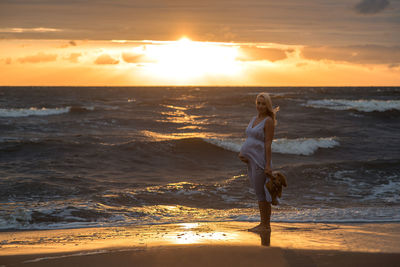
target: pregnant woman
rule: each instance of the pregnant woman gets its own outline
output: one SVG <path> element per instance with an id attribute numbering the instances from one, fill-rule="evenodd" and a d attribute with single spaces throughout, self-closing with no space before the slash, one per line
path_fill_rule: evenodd
<path id="1" fill-rule="evenodd" d="M 264 231 L 271 231 L 270 225 L 271 207 L 271 196 L 265 186 L 272 174 L 271 167 L 271 148 L 276 122 L 276 117 L 275 115 L 279 108 L 273 109 L 271 100 L 268 93 L 259 93 L 256 98 L 256 106 L 258 113 L 258 115 L 252 118 L 246 130 L 246 134 L 247 138 L 241 148 L 239 155 L 240 160 L 246 163 L 248 168 L 248 174 L 251 185 L 254 189 L 258 199 L 258 203 L 261 221 L 259 225 L 253 228 L 249 229 L 249 231 L 259 232 Z"/>

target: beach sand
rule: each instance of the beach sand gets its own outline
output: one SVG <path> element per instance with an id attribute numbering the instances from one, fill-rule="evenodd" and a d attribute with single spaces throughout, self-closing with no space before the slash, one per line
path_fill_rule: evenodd
<path id="1" fill-rule="evenodd" d="M 400 224 L 392 223 L 368 224 L 283 223 L 272 223 L 272 234 L 257 234 L 246 231 L 256 223 L 240 222 L 230 222 L 206 223 L 196 223 L 134 226 L 130 227 L 71 229 L 59 230 L 5 232 L 0 233 L 0 266 L 166 266 L 330 266 L 400 266 Z"/>

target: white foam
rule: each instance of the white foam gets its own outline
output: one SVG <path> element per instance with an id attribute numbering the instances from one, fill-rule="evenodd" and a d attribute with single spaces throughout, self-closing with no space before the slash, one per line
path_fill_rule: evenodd
<path id="1" fill-rule="evenodd" d="M 389 110 L 400 110 L 400 100 L 366 100 L 362 99 L 358 100 L 331 99 L 324 99 L 322 100 L 309 100 L 304 106 L 308 107 L 317 108 L 324 108 L 334 110 L 348 110 L 352 109 L 357 110 L 363 112 L 371 112 L 375 111 L 382 112 Z"/>
<path id="2" fill-rule="evenodd" d="M 94 221 L 86 222 L 73 222 L 70 217 L 65 222 L 51 223 L 31 223 L 10 225 L 2 230 L 19 229 L 29 230 L 52 229 L 66 229 L 96 227 L 111 227 L 154 224 L 177 223 L 229 221 L 259 221 L 259 216 L 256 210 L 254 201 L 245 208 L 228 208 L 224 209 L 200 208 L 196 208 L 192 206 L 176 205 L 172 204 L 168 205 L 145 205 L 138 207 L 124 207 L 120 210 L 115 210 L 113 216 Z M 307 222 L 330 223 L 354 223 L 377 222 L 400 222 L 400 206 L 374 206 L 368 207 L 358 206 L 354 206 L 342 208 L 328 207 L 291 207 L 284 204 L 274 208 L 272 219 L 273 222 L 281 222 L 296 223 Z M 223 200 L 229 203 L 241 202 L 244 199 L 232 197 Z M 0 245 L 6 245 L 15 240 L 3 240 Z M 32 240 L 25 240 L 26 243 L 32 244 Z M 43 240 L 36 240 L 40 243 Z"/>
<path id="3" fill-rule="evenodd" d="M 60 114 L 67 113 L 70 111 L 70 107 L 58 108 L 42 108 L 30 107 L 32 108 L 11 109 L 0 109 L 0 117 L 18 117 L 37 116 L 41 116 L 56 115 Z"/>
<path id="4" fill-rule="evenodd" d="M 272 151 L 276 153 L 287 154 L 304 155 L 308 156 L 313 154 L 320 148 L 332 148 L 341 144 L 333 137 L 329 137 L 327 138 L 308 138 L 286 139 L 287 138 L 277 139 L 273 140 L 272 147 L 271 146 Z M 242 139 L 203 139 L 207 142 L 218 146 L 231 151 L 235 152 L 239 152 L 241 147 L 244 140 Z"/>
<path id="5" fill-rule="evenodd" d="M 320 223 L 351 223 L 384 222 L 400 222 L 400 209 L 397 207 L 348 207 L 346 208 L 302 208 L 291 211 L 281 211 L 273 214 L 271 221 L 278 222 L 301 223 L 315 222 Z"/>
<path id="6" fill-rule="evenodd" d="M 26 209 L 20 208 L 16 208 L 12 214 L 8 214 L 0 213 L 0 230 L 3 230 L 11 228 L 22 229 L 29 226 L 29 221 L 31 221 L 32 217 L 31 218 L 32 213 L 31 211 Z"/>
<path id="7" fill-rule="evenodd" d="M 311 155 L 315 153 L 319 148 L 332 148 L 341 144 L 333 137 L 329 137 L 327 138 L 307 138 L 289 139 L 283 138 L 274 140 L 271 147 L 273 152 L 284 154 L 307 155 Z"/>
<path id="8" fill-rule="evenodd" d="M 203 138 L 203 140 L 207 142 L 225 149 L 231 151 L 235 152 L 239 152 L 244 141 L 243 139 L 225 139 L 207 138 Z"/>
<path id="9" fill-rule="evenodd" d="M 391 176 L 393 177 L 388 177 L 388 182 L 377 185 L 371 188 L 371 194 L 364 199 L 367 200 L 373 200 L 378 199 L 385 202 L 390 203 L 399 203 L 400 199 L 400 184 L 399 177 L 397 176 Z"/>

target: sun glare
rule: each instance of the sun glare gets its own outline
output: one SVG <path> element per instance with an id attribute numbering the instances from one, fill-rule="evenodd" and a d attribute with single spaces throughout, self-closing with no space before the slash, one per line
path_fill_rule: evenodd
<path id="1" fill-rule="evenodd" d="M 217 43 L 196 42 L 184 37 L 179 40 L 158 45 L 148 46 L 146 50 L 146 56 L 153 59 L 155 63 L 149 65 L 148 69 L 151 74 L 156 77 L 165 78 L 177 81 L 190 81 L 190 79 L 216 75 L 234 75 L 239 72 L 240 66 L 236 59 L 238 55 L 238 48 Z"/>

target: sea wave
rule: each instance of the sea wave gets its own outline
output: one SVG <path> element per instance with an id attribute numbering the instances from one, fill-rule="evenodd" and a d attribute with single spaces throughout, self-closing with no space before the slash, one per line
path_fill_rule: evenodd
<path id="1" fill-rule="evenodd" d="M 400 100 L 367 100 L 363 99 L 357 100 L 332 99 L 331 99 L 325 99 L 321 100 L 310 100 L 303 106 L 314 108 L 322 108 L 334 110 L 356 110 L 362 112 L 382 112 L 392 110 L 400 110 Z"/>
<path id="2" fill-rule="evenodd" d="M 308 223 L 312 222 L 317 223 L 367 223 L 400 222 L 399 209 L 398 207 L 348 207 L 344 208 L 296 208 L 287 211 L 274 213 L 271 221 L 277 222 L 296 223 Z"/>
<path id="3" fill-rule="evenodd" d="M 372 200 L 379 199 L 387 203 L 399 203 L 400 201 L 400 185 L 399 176 L 395 175 L 388 177 L 387 178 L 386 182 L 376 185 L 373 187 L 371 189 L 370 195 L 366 196 L 364 200 Z"/>
<path id="4" fill-rule="evenodd" d="M 336 139 L 338 138 L 332 137 L 327 138 L 307 138 L 289 139 L 283 138 L 274 140 L 272 144 L 272 151 L 277 153 L 286 154 L 304 155 L 308 156 L 313 154 L 320 148 L 331 148 L 341 145 Z"/>
<path id="5" fill-rule="evenodd" d="M 196 222 L 207 221 L 258 221 L 254 190 L 250 189 L 247 174 L 238 174 L 213 182 L 199 181 L 185 181 L 163 184 L 146 184 L 142 185 L 125 183 L 123 187 L 113 187 L 107 180 L 103 190 L 90 185 L 101 184 L 99 180 L 89 182 L 82 177 L 65 180 L 51 178 L 52 185 L 38 179 L 36 185 L 28 180 L 18 182 L 18 194 L 12 193 L 3 203 L 0 212 L 0 230 L 54 229 L 88 227 L 126 226 L 131 225 Z M 400 222 L 398 161 L 388 162 L 378 161 L 374 162 L 345 162 L 341 163 L 298 165 L 281 170 L 288 176 L 289 184 L 282 196 L 280 205 L 273 208 L 273 221 L 293 223 L 302 222 L 346 223 L 353 222 Z M 54 197 L 42 197 L 37 194 L 44 191 L 55 193 Z M 78 188 L 91 188 L 91 191 L 82 190 Z M 61 190 L 67 193 L 63 198 Z M 386 168 L 383 172 L 378 166 Z M 12 189 L 8 185 L 7 192 Z M 69 186 L 73 181 L 74 187 Z M 26 188 L 35 189 L 30 191 Z"/>
<path id="6" fill-rule="evenodd" d="M 335 137 L 329 137 L 327 138 L 306 138 L 288 139 L 284 138 L 278 139 L 273 140 L 272 147 L 271 146 L 272 152 L 284 154 L 306 155 L 307 156 L 314 154 L 319 148 L 332 148 L 340 145 L 340 144 Z M 214 139 L 204 139 L 204 141 L 234 152 L 239 152 L 241 147 L 244 140 L 242 139 Z"/>
<path id="7" fill-rule="evenodd" d="M 204 141 L 208 143 L 212 144 L 230 151 L 237 152 L 239 152 L 243 143 L 244 140 L 239 138 L 235 139 L 226 139 L 208 138 L 203 138 Z"/>
<path id="8" fill-rule="evenodd" d="M 209 153 L 213 155 L 222 149 L 234 152 L 239 152 L 244 141 L 242 138 L 196 138 L 198 137 L 189 138 L 149 141 L 131 141 L 116 143 L 99 142 L 95 139 L 80 139 L 74 138 L 70 139 L 62 138 L 38 138 L 20 139 L 13 137 L 5 137 L 0 138 L 0 142 L 8 145 L 0 150 L 11 150 L 30 149 L 31 147 L 40 145 L 43 149 L 47 147 L 61 146 L 65 149 L 77 146 L 95 148 L 92 146 L 106 147 L 110 147 L 109 153 L 113 153 L 113 147 L 117 153 L 121 153 L 121 151 L 128 150 L 130 154 L 133 151 L 150 155 L 155 152 L 159 155 L 165 153 L 169 156 L 171 152 L 178 153 L 190 153 L 194 151 L 201 151 Z M 289 139 L 283 138 L 273 140 L 272 147 L 272 152 L 276 153 L 285 154 L 303 155 L 308 156 L 313 155 L 318 149 L 325 148 L 332 148 L 340 145 L 337 137 L 328 137 L 326 138 L 305 138 Z"/>
<path id="9" fill-rule="evenodd" d="M 48 108 L 43 107 L 41 108 L 34 107 L 26 108 L 18 108 L 4 109 L 0 109 L 0 117 L 12 117 L 16 118 L 20 117 L 37 116 L 41 116 L 58 115 L 67 113 L 72 112 L 85 112 L 94 110 L 94 107 L 90 107 L 70 106 L 66 106 L 68 107 Z"/>
<path id="10" fill-rule="evenodd" d="M 196 208 L 184 205 L 162 205 L 158 204 L 146 206 L 124 207 L 120 209 L 104 206 L 99 203 L 94 203 L 86 207 L 73 207 L 60 204 L 57 209 L 53 207 L 44 207 L 40 209 L 26 209 L 18 208 L 10 215 L 0 217 L 0 227 L 1 231 L 20 230 L 30 230 L 63 229 L 95 227 L 109 227 L 156 224 L 181 223 L 206 222 L 241 221 L 246 222 L 256 222 L 260 220 L 256 207 L 223 209 L 201 208 Z M 273 209 L 272 222 L 299 223 L 367 223 L 400 222 L 400 209 L 396 207 L 357 207 L 335 208 L 311 208 L 279 207 Z"/>

